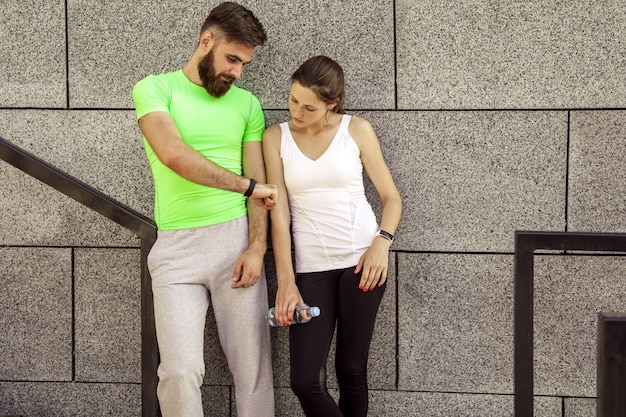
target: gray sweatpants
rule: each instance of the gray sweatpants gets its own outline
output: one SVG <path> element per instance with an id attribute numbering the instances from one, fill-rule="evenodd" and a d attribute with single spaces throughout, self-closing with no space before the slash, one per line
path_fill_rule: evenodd
<path id="1" fill-rule="evenodd" d="M 148 257 L 148 264 L 152 279 L 157 337 L 161 362 L 158 369 L 159 382 L 157 392 L 163 417 L 203 417 L 202 400 L 200 390 L 205 372 L 203 343 L 206 315 L 210 302 L 213 306 L 220 342 L 234 380 L 238 417 L 274 417 L 274 402 L 269 329 L 264 317 L 268 307 L 266 279 L 264 269 L 257 283 L 253 287 L 232 289 L 232 278 L 235 262 L 248 245 L 247 217 L 243 217 L 226 223 L 198 228 L 158 232 L 158 238 Z"/>

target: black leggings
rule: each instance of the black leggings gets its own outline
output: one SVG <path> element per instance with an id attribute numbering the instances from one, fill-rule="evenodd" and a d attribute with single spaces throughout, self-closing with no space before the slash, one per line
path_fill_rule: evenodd
<path id="1" fill-rule="evenodd" d="M 291 388 L 298 398 L 307 417 L 366 417 L 368 409 L 367 362 L 377 312 L 386 286 L 377 287 L 372 291 L 364 292 L 359 289 L 360 274 L 353 274 L 355 267 L 345 269 L 313 273 L 298 274 L 296 280 L 300 293 L 307 304 L 320 307 L 321 312 L 320 316 L 303 325 L 294 325 L 290 327 L 290 348 Z M 326 365 L 335 327 L 337 323 L 337 339 L 335 363 L 340 395 L 338 405 L 326 390 Z"/>

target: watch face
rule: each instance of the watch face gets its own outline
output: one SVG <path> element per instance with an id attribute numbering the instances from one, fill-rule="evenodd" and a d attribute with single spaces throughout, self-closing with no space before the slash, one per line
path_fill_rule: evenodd
<path id="1" fill-rule="evenodd" d="M 394 236 L 388 232 L 387 232 L 383 230 L 379 230 L 377 233 L 377 235 L 378 235 L 392 242 L 393 242 L 394 238 Z"/>

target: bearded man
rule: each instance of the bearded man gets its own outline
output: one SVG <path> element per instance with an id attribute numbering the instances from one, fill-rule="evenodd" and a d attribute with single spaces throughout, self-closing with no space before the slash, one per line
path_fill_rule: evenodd
<path id="1" fill-rule="evenodd" d="M 133 99 L 154 183 L 154 216 L 158 229 L 158 237 L 148 257 L 148 266 L 152 279 L 157 337 L 160 355 L 157 392 L 163 417 L 203 417 L 201 387 L 205 372 L 203 343 L 206 316 L 210 302 L 214 311 L 220 342 L 234 380 L 238 417 L 274 417 L 274 402 L 269 329 L 263 317 L 268 308 L 266 281 L 263 262 L 267 240 L 267 210 L 275 207 L 278 199 L 276 186 L 266 184 L 261 139 L 265 124 L 260 102 L 252 94 L 231 84 L 242 75 L 243 67 L 251 61 L 255 48 L 265 42 L 266 34 L 261 24 L 251 11 L 235 3 L 227 2 L 213 8 L 202 27 L 197 48 L 182 69 L 169 73 L 149 76 L 138 82 L 133 89 Z"/>

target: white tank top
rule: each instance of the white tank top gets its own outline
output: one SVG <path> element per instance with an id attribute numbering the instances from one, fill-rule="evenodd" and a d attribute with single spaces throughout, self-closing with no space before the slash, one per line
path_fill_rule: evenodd
<path id="1" fill-rule="evenodd" d="M 350 267 L 356 265 L 360 257 L 371 244 L 378 229 L 377 221 L 372 209 L 365 196 L 363 182 L 363 168 L 358 147 L 347 130 L 351 116 L 344 115 L 336 134 L 326 151 L 317 160 L 313 160 L 304 155 L 295 142 L 287 123 L 281 123 L 281 155 L 291 214 L 292 230 L 296 260 L 296 271 L 300 273 L 325 271 Z"/>

